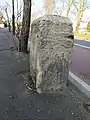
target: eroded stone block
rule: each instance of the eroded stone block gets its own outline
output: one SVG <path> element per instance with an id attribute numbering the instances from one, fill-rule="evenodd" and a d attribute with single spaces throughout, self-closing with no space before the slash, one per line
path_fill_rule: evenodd
<path id="1" fill-rule="evenodd" d="M 42 17 L 37 19 L 32 23 L 31 29 L 31 33 L 30 50 L 30 72 L 36 84 L 37 91 L 40 93 L 51 93 L 56 92 L 61 90 L 61 91 L 65 88 L 68 77 L 69 71 L 69 63 L 71 56 L 73 46 L 74 42 L 73 29 L 71 21 L 67 18 L 59 16 L 53 15 L 46 15 Z"/>

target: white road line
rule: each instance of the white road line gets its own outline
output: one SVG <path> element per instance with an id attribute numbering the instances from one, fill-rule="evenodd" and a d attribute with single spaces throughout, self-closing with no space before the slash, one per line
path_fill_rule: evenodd
<path id="1" fill-rule="evenodd" d="M 76 40 L 81 41 L 79 40 L 83 41 L 90 42 L 90 38 L 89 40 L 83 39 L 74 38 L 74 40 Z"/>
<path id="2" fill-rule="evenodd" d="M 90 49 L 90 47 L 78 44 L 75 43 L 74 45 L 77 46 L 88 49 Z"/>
<path id="3" fill-rule="evenodd" d="M 82 80 L 75 75 L 70 71 L 69 72 L 69 80 L 75 85 L 76 85 L 77 88 L 83 92 L 86 96 L 90 98 L 90 85 L 87 84 Z"/>

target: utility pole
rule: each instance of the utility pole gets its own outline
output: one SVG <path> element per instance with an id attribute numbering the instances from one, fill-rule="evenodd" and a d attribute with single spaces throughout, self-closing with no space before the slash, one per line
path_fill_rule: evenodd
<path id="1" fill-rule="evenodd" d="M 12 15 L 12 23 L 13 31 L 13 35 L 15 35 L 15 21 L 14 8 L 14 0 L 12 0 L 12 12 L 13 10 Z"/>

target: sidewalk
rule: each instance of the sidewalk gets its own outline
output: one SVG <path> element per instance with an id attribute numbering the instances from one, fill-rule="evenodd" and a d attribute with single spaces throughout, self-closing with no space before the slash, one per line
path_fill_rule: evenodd
<path id="1" fill-rule="evenodd" d="M 18 52 L 15 47 L 14 43 L 9 35 L 9 37 L 6 36 L 9 34 L 6 30 L 6 33 L 3 33 L 1 30 L 0 33 L 0 120 L 90 120 L 90 113 L 89 108 L 89 104 L 88 101 L 90 100 L 79 91 L 76 91 L 76 88 L 70 83 L 69 82 L 68 90 L 62 94 L 60 95 L 39 95 L 27 89 L 25 83 L 26 85 L 26 74 L 28 71 L 29 67 L 28 60 L 29 60 L 28 56 Z"/>

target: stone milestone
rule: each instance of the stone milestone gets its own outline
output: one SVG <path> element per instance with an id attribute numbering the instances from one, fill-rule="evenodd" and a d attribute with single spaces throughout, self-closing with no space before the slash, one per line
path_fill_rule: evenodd
<path id="1" fill-rule="evenodd" d="M 54 93 L 62 91 L 65 89 L 68 78 L 69 72 L 69 64 L 71 56 L 74 43 L 73 29 L 71 21 L 68 18 L 59 16 L 57 15 L 46 15 L 42 17 L 37 19 L 32 23 L 31 28 L 31 32 L 30 51 L 30 73 L 36 85 L 37 92 L 40 93 Z"/>

